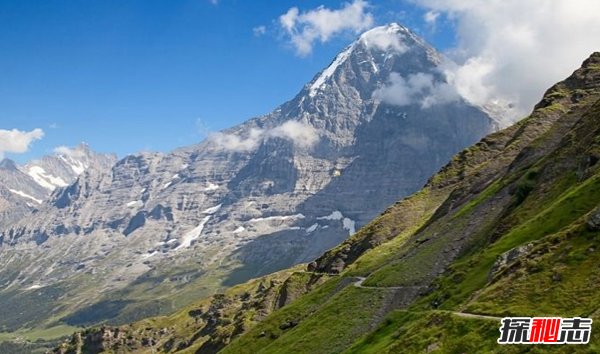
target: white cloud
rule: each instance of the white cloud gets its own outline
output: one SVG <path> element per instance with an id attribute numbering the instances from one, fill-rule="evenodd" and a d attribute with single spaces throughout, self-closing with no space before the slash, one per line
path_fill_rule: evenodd
<path id="1" fill-rule="evenodd" d="M 448 103 L 459 99 L 459 95 L 454 87 L 444 82 L 436 81 L 433 75 L 428 73 L 422 73 L 412 74 L 405 78 L 397 73 L 392 73 L 387 85 L 376 90 L 373 95 L 374 98 L 386 103 L 394 105 L 402 106 L 414 104 L 418 104 L 423 108 L 428 108 L 434 105 Z"/>
<path id="2" fill-rule="evenodd" d="M 397 33 L 394 27 L 389 27 L 379 27 L 371 30 L 365 33 L 361 36 L 361 40 L 367 47 L 371 48 L 375 47 L 381 50 L 386 50 L 390 49 L 400 54 L 406 52 L 408 49 L 406 45 L 402 42 L 401 38 L 401 34 Z"/>
<path id="3" fill-rule="evenodd" d="M 374 23 L 373 16 L 367 10 L 370 4 L 363 0 L 355 0 L 351 3 L 345 3 L 340 9 L 332 10 L 323 6 L 301 13 L 297 7 L 292 7 L 284 14 L 279 17 L 279 23 L 299 56 L 305 56 L 311 53 L 313 45 L 317 41 L 323 43 L 328 41 L 335 36 L 347 32 L 358 33 L 371 27 Z"/>
<path id="4" fill-rule="evenodd" d="M 460 65 L 444 68 L 450 83 L 454 85 L 461 95 L 474 104 L 485 105 L 491 102 L 510 102 L 515 105 L 508 118 L 513 120 L 526 114 L 541 97 L 544 91 L 554 83 L 563 79 L 575 69 L 594 51 L 599 50 L 600 26 L 600 2 L 596 0 L 526 0 L 412 0 L 431 12 L 444 14 L 456 24 L 458 45 L 449 53 Z"/>
<path id="5" fill-rule="evenodd" d="M 246 152 L 251 151 L 257 148 L 262 141 L 272 138 L 282 138 L 290 141 L 296 146 L 300 148 L 310 148 L 319 141 L 319 135 L 315 128 L 307 124 L 295 121 L 289 121 L 271 129 L 266 129 L 252 128 L 244 137 L 236 134 L 230 134 L 218 132 L 210 135 L 208 139 L 222 148 L 227 150 L 239 152 Z"/>
<path id="6" fill-rule="evenodd" d="M 253 28 L 253 32 L 254 36 L 259 37 L 265 34 L 266 34 L 267 29 L 266 26 L 262 25 Z"/>
<path id="7" fill-rule="evenodd" d="M 397 73 L 391 73 L 388 85 L 378 89 L 373 94 L 374 98 L 393 105 L 403 106 L 412 104 L 414 100 L 415 91 L 401 75 Z"/>
<path id="8" fill-rule="evenodd" d="M 201 118 L 197 118 L 195 124 L 196 132 L 198 136 L 202 139 L 203 139 L 209 136 L 211 132 L 209 124 L 203 119 Z"/>
<path id="9" fill-rule="evenodd" d="M 2 158 L 6 152 L 13 153 L 23 153 L 28 151 L 30 145 L 33 141 L 41 139 L 44 135 L 43 129 L 36 128 L 28 132 L 15 129 L 9 130 L 0 129 L 0 158 Z"/>
<path id="10" fill-rule="evenodd" d="M 209 136 L 209 140 L 210 140 L 224 149 L 239 152 L 244 152 L 254 150 L 259 144 L 262 140 L 264 135 L 264 130 L 256 128 L 251 129 L 246 137 L 242 137 L 238 135 L 234 134 L 221 133 L 221 132 L 214 133 Z"/>
<path id="11" fill-rule="evenodd" d="M 56 154 L 67 156 L 74 158 L 80 158 L 85 156 L 86 155 L 85 151 L 76 148 L 72 148 L 65 146 L 59 146 L 55 148 L 54 147 L 53 152 Z"/>
<path id="12" fill-rule="evenodd" d="M 423 17 L 424 20 L 429 26 L 434 27 L 440 14 L 439 12 L 435 11 L 429 11 L 425 13 Z"/>
<path id="13" fill-rule="evenodd" d="M 317 130 L 313 127 L 307 124 L 295 121 L 289 121 L 269 131 L 266 136 L 283 138 L 292 141 L 296 145 L 302 148 L 309 148 L 318 142 L 319 138 Z"/>

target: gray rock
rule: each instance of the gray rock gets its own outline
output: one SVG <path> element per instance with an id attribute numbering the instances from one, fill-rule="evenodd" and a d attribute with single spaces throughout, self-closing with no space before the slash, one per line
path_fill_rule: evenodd
<path id="1" fill-rule="evenodd" d="M 529 243 L 524 245 L 516 247 L 500 255 L 492 267 L 488 280 L 492 280 L 495 276 L 519 259 L 525 255 L 533 248 L 533 244 Z"/>
<path id="2" fill-rule="evenodd" d="M 587 226 L 590 231 L 600 231 L 600 207 L 598 207 L 592 212 L 588 218 L 587 222 Z"/>

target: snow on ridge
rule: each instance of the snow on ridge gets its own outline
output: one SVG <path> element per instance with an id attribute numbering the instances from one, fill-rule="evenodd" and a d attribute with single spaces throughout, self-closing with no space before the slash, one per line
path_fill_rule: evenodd
<path id="1" fill-rule="evenodd" d="M 389 25 L 373 28 L 373 29 L 362 34 L 359 40 L 361 42 L 368 48 L 375 48 L 388 52 L 386 51 L 392 50 L 400 54 L 405 52 L 409 49 L 403 41 L 405 35 L 409 34 L 408 30 L 397 24 L 394 23 Z"/>
<path id="2" fill-rule="evenodd" d="M 328 66 L 312 84 L 309 89 L 309 97 L 315 97 L 318 90 L 322 88 L 325 84 L 325 81 L 331 77 L 335 73 L 336 69 L 346 61 L 350 55 L 355 45 L 353 44 L 346 48 L 346 49 L 336 56 L 335 60 Z"/>
<path id="3" fill-rule="evenodd" d="M 53 176 L 47 173 L 42 167 L 38 166 L 32 166 L 27 169 L 27 174 L 33 178 L 35 182 L 44 188 L 52 191 L 59 187 L 65 187 L 69 185 L 61 178 Z"/>
<path id="4" fill-rule="evenodd" d="M 37 204 L 41 204 L 43 201 L 32 196 L 22 191 L 18 190 L 11 189 L 9 188 L 8 190 L 13 193 L 25 198 L 35 201 Z"/>
<path id="5" fill-rule="evenodd" d="M 71 157 L 60 154 L 58 156 L 59 160 L 60 159 L 71 168 L 76 175 L 79 175 L 83 173 L 88 167 L 84 162 L 74 159 Z"/>
<path id="6" fill-rule="evenodd" d="M 222 204 L 219 204 L 213 207 L 208 208 L 201 213 L 205 214 L 211 214 L 211 215 L 217 212 L 222 206 Z"/>

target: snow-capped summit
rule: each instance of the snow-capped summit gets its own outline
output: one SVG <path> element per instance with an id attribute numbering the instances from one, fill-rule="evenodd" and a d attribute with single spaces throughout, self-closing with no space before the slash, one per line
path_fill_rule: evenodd
<path id="1" fill-rule="evenodd" d="M 38 208 L 43 201 L 49 198 L 54 189 L 65 187 L 74 182 L 76 178 L 88 168 L 107 170 L 116 160 L 116 156 L 95 153 L 86 144 L 81 144 L 74 148 L 61 147 L 56 149 L 55 153 L 30 162 L 23 166 L 18 165 L 10 159 L 5 159 L 0 162 L 0 227 L 5 222 L 13 221 L 23 216 L 26 212 Z"/>
<path id="2" fill-rule="evenodd" d="M 321 92 L 326 95 L 327 88 L 335 84 L 336 79 L 343 75 L 343 71 L 350 70 L 359 74 L 357 78 L 365 81 L 347 82 L 345 84 L 357 85 L 367 91 L 372 91 L 376 88 L 377 84 L 381 84 L 389 78 L 390 72 L 404 73 L 430 71 L 433 66 L 437 66 L 441 61 L 441 57 L 433 48 L 407 28 L 397 23 L 392 23 L 387 25 L 376 27 L 364 33 L 355 41 L 341 52 L 328 67 L 315 77 L 308 86 L 308 95 L 313 98 Z M 394 64 L 401 61 L 401 66 Z M 414 58 L 407 60 L 403 58 Z M 372 86 L 370 90 L 368 84 Z"/>
<path id="3" fill-rule="evenodd" d="M 99 154 L 91 150 L 87 144 L 82 143 L 73 148 L 63 146 L 56 148 L 54 154 L 45 156 L 38 160 L 32 161 L 23 166 L 22 170 L 34 180 L 38 184 L 49 191 L 53 191 L 59 187 L 66 187 L 71 183 L 82 173 L 90 167 L 104 169 L 111 166 L 116 160 L 116 156 L 111 155 Z"/>

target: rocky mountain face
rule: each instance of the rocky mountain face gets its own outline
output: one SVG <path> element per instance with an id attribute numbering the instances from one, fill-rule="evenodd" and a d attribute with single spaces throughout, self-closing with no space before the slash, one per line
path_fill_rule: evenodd
<path id="1" fill-rule="evenodd" d="M 419 90 L 402 103 L 392 102 L 383 94 L 393 79 L 425 82 L 419 88 L 445 84 L 437 69 L 443 59 L 436 51 L 403 26 L 393 24 L 368 31 L 336 57 L 333 63 L 307 84 L 295 98 L 266 115 L 213 135 L 202 143 L 167 153 L 143 153 L 127 156 L 106 170 L 85 170 L 74 183 L 56 191 L 36 212 L 0 230 L 1 330 L 39 324 L 50 317 L 75 326 L 106 320 L 118 323 L 171 310 L 218 289 L 306 261 L 310 261 L 347 238 L 398 199 L 418 190 L 431 174 L 447 162 L 452 155 L 497 128 L 496 122 L 480 109 L 460 100 L 426 103 L 427 91 Z"/>
<path id="2" fill-rule="evenodd" d="M 497 344 L 501 318 L 506 316 L 591 317 L 596 323 L 599 317 L 600 289 L 600 163 L 600 53 L 594 53 L 571 77 L 549 89 L 531 115 L 515 125 L 485 137 L 478 143 L 462 151 L 429 180 L 423 189 L 397 202 L 351 237 L 319 258 L 305 270 L 294 268 L 257 279 L 196 303 L 167 317 L 157 317 L 123 326 L 97 328 L 78 333 L 55 353 L 74 353 L 83 348 L 93 348 L 90 353 L 102 352 L 171 353 L 175 352 L 228 353 L 444 353 L 483 352 L 512 353 L 531 352 L 532 346 L 503 346 Z M 535 352 L 584 353 L 597 352 L 600 347 L 600 333 L 594 324 L 589 345 L 535 346 Z M 277 295 L 267 295 L 269 289 L 277 289 L 276 294 L 296 294 L 280 302 Z"/>
<path id="3" fill-rule="evenodd" d="M 51 194 L 58 188 L 66 187 L 75 181 L 79 175 L 89 168 L 102 171 L 110 168 L 116 161 L 116 156 L 96 153 L 83 143 L 74 148 L 61 147 L 52 155 L 45 156 L 38 160 L 32 161 L 23 166 L 18 166 L 14 161 L 7 159 L 0 161 L 0 227 L 3 228 L 14 222 L 33 211 L 37 210 L 44 201 L 50 198 Z"/>

